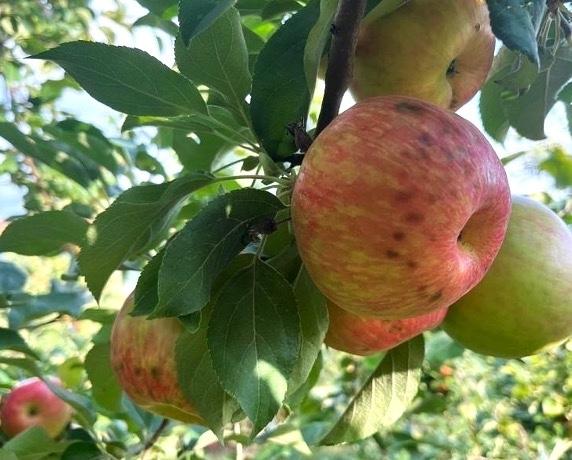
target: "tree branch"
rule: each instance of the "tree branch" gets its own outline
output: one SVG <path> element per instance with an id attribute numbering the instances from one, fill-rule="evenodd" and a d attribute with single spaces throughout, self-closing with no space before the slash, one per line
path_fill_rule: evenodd
<path id="1" fill-rule="evenodd" d="M 316 137 L 338 114 L 342 98 L 349 85 L 353 72 L 353 58 L 356 47 L 360 22 L 365 12 L 366 0 L 341 0 L 339 9 L 332 26 L 332 38 L 325 80 L 325 92 L 316 130 Z"/>

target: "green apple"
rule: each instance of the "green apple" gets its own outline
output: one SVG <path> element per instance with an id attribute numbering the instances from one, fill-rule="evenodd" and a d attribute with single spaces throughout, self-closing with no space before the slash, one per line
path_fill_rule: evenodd
<path id="1" fill-rule="evenodd" d="M 178 382 L 175 358 L 175 348 L 177 339 L 183 331 L 180 321 L 175 318 L 157 319 L 149 320 L 142 316 L 135 317 L 128 315 L 133 307 L 133 296 L 129 296 L 113 324 L 111 339 L 111 364 L 121 386 L 130 398 L 137 404 L 153 413 L 187 423 L 205 424 L 197 412 L 185 398 Z"/>
<path id="2" fill-rule="evenodd" d="M 478 286 L 452 306 L 444 322 L 444 330 L 465 347 L 482 354 L 508 358 L 522 357 L 533 354 L 572 335 L 572 234 L 564 222 L 548 208 L 528 198 L 513 197 L 512 212 L 505 241 L 490 270 Z"/>
<path id="3" fill-rule="evenodd" d="M 388 350 L 418 335 L 427 330 L 437 327 L 442 321 L 446 314 L 447 308 L 416 317 L 396 320 L 385 320 L 377 318 L 359 316 L 352 314 L 330 302 L 327 302 L 329 317 L 329 328 L 325 340 L 326 345 L 338 350 L 358 355 L 370 355 L 382 351 Z"/>
<path id="4" fill-rule="evenodd" d="M 35 377 L 21 382 L 10 391 L 2 400 L 0 411 L 0 422 L 2 430 L 8 437 L 13 437 L 31 427 L 38 426 L 44 428 L 50 437 L 55 438 L 61 433 L 71 420 L 72 408 L 52 392 L 46 383 L 39 378 Z M 51 378 L 51 382 L 60 385 L 59 379 Z"/>
<path id="5" fill-rule="evenodd" d="M 489 268 L 502 244 L 510 211 L 510 193 L 504 168 L 489 143 L 475 126 L 452 112 L 416 99 L 398 96 L 367 99 L 338 116 L 314 141 L 306 155 L 295 184 L 292 199 L 292 221 L 300 256 L 317 287 L 335 304 L 354 314 L 389 319 L 399 319 L 422 315 L 448 307 L 478 283 Z"/>
<path id="6" fill-rule="evenodd" d="M 458 109 L 476 94 L 484 82 L 491 67 L 494 53 L 495 40 L 491 30 L 486 0 L 411 0 L 387 15 L 377 17 L 375 9 L 365 18 L 360 28 L 354 63 L 354 73 L 350 88 L 355 99 L 359 101 L 369 97 L 394 94 L 416 97 L 453 110 Z"/>

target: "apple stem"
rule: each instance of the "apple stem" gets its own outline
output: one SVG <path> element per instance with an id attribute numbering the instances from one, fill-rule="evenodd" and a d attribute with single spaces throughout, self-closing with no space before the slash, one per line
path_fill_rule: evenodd
<path id="1" fill-rule="evenodd" d="M 343 96 L 349 85 L 353 72 L 353 58 L 356 47 L 360 22 L 365 12 L 366 0 L 341 0 L 340 5 L 332 26 L 332 38 L 328 58 L 328 64 L 325 79 L 325 92 L 315 134 L 316 138 L 338 114 Z"/>

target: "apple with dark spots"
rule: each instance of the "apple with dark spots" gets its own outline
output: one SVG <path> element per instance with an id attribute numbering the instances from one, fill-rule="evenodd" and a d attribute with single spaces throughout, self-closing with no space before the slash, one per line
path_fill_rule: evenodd
<path id="1" fill-rule="evenodd" d="M 111 338 L 111 364 L 122 388 L 135 403 L 149 411 L 162 416 L 187 423 L 205 424 L 190 403 L 185 399 L 178 382 L 175 358 L 175 348 L 177 340 L 184 328 L 178 319 L 174 318 L 148 320 L 140 316 L 134 317 L 129 315 L 133 307 L 133 294 L 127 300 L 117 316 L 113 326 Z"/>
<path id="2" fill-rule="evenodd" d="M 554 213 L 543 205 L 525 197 L 513 197 L 512 212 L 506 237 L 500 251 L 487 275 L 476 287 L 452 306 L 444 322 L 444 330 L 462 345 L 478 353 L 506 358 L 517 358 L 531 355 L 564 340 L 572 334 L 572 234 L 566 224 Z"/>
<path id="3" fill-rule="evenodd" d="M 35 377 L 19 382 L 2 400 L 0 411 L 0 425 L 4 433 L 10 438 L 32 427 L 38 426 L 43 428 L 51 438 L 55 438 L 63 431 L 70 421 L 72 416 L 72 408 L 52 392 L 46 383 L 39 378 Z M 60 385 L 59 379 L 50 378 L 50 382 L 56 385 Z"/>
<path id="4" fill-rule="evenodd" d="M 413 98 L 389 96 L 365 100 L 337 117 L 315 140 L 306 155 L 293 190 L 292 203 L 292 220 L 300 255 L 314 283 L 332 302 L 354 314 L 389 319 L 399 319 L 423 315 L 448 307 L 478 283 L 491 265 L 505 235 L 510 209 L 510 193 L 504 168 L 490 145 L 475 126 L 452 112 Z"/>
<path id="5" fill-rule="evenodd" d="M 490 25 L 488 10 L 485 0 L 410 0 L 402 6 L 384 16 L 377 15 L 375 9 L 363 20 L 360 28 L 355 57 L 353 78 L 350 87 L 354 98 L 359 101 L 369 97 L 395 94 L 416 97 L 456 111 L 476 94 L 484 82 L 491 67 L 494 53 L 495 41 Z"/>
<path id="6" fill-rule="evenodd" d="M 355 315 L 337 306 L 331 302 L 327 302 L 329 317 L 329 328 L 325 340 L 326 345 L 338 350 L 358 355 L 370 355 L 382 351 L 388 350 L 426 331 L 437 327 L 442 321 L 446 313 L 446 308 L 415 317 L 395 320 L 386 320 Z"/>

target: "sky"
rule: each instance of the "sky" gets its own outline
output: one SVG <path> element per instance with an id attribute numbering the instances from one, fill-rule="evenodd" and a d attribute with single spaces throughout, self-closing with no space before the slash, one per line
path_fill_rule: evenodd
<path id="1" fill-rule="evenodd" d="M 58 109 L 72 114 L 80 120 L 93 124 L 104 131 L 109 136 L 119 136 L 120 128 L 124 115 L 118 113 L 98 102 L 85 93 L 73 90 L 67 90 L 58 105 Z M 566 124 L 566 117 L 563 105 L 559 103 L 549 115 L 546 124 L 547 141 L 535 142 L 520 138 L 512 129 L 503 146 L 488 138 L 500 158 L 520 151 L 537 149 L 545 144 L 562 144 L 568 151 L 572 151 L 572 140 Z M 169 38 L 165 33 L 146 27 L 136 27 L 132 32 L 116 27 L 113 22 L 100 15 L 99 25 L 113 28 L 116 33 L 117 44 L 143 49 L 169 66 L 174 65 L 174 53 Z M 516 194 L 533 195 L 552 188 L 552 179 L 547 174 L 535 172 L 530 159 L 524 157 L 509 164 L 507 170 L 512 192 Z M 8 176 L 0 176 L 0 220 L 25 213 L 22 204 L 23 191 L 12 185 Z M 480 120 L 477 95 L 457 113 L 472 122 L 484 132 Z M 127 10 L 128 22 L 133 22 L 138 18 L 146 14 L 146 10 L 133 0 L 120 0 Z M 113 8 L 113 2 L 109 0 L 92 1 L 92 8 L 100 13 Z M 160 158 L 169 173 L 175 171 L 179 166 L 167 155 Z M 105 41 L 105 37 L 94 28 L 93 34 L 95 41 Z M 341 108 L 345 109 L 353 105 L 353 101 L 348 94 Z M 40 66 L 40 61 L 26 61 L 26 65 Z M 165 47 L 160 47 L 157 37 L 164 43 Z"/>

